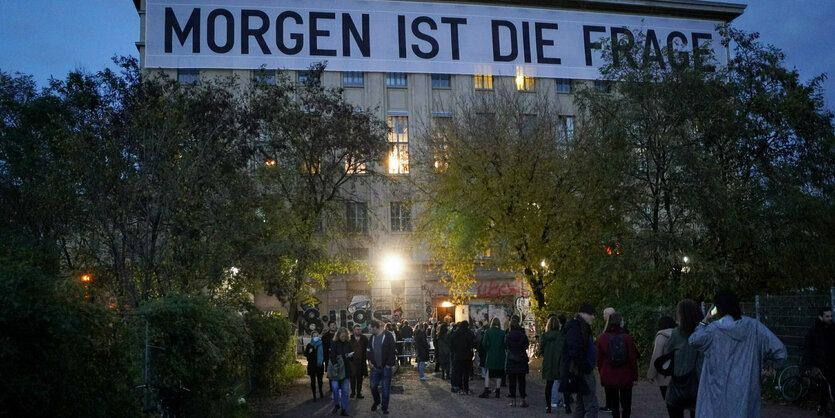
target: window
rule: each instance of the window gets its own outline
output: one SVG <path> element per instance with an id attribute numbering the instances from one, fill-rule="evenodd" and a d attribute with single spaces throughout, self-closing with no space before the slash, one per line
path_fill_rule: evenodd
<path id="1" fill-rule="evenodd" d="M 388 173 L 393 174 L 409 174 L 409 155 L 408 132 L 408 116 L 388 116 L 388 123 L 390 130 L 388 137 L 390 147 L 390 151 L 388 157 Z"/>
<path id="2" fill-rule="evenodd" d="M 276 84 L 276 70 L 268 70 L 260 69 L 258 70 L 254 70 L 253 75 L 253 82 L 261 84 Z"/>
<path id="3" fill-rule="evenodd" d="M 522 126 L 521 133 L 523 136 L 527 136 L 531 135 L 536 132 L 537 126 L 537 115 L 533 114 L 524 114 L 522 120 Z"/>
<path id="4" fill-rule="evenodd" d="M 391 232 L 411 232 L 411 215 L 410 204 L 406 202 L 391 202 L 390 206 L 391 208 L 390 212 L 391 216 Z"/>
<path id="5" fill-rule="evenodd" d="M 364 202 L 346 202 L 346 216 L 348 233 L 362 233 L 364 234 L 368 232 L 368 223 L 367 204 Z"/>
<path id="6" fill-rule="evenodd" d="M 559 116 L 558 123 L 559 135 L 559 139 L 564 142 L 569 142 L 573 140 L 574 136 L 574 116 Z"/>
<path id="7" fill-rule="evenodd" d="M 434 167 L 438 172 L 443 171 L 447 168 L 449 164 L 447 152 L 448 152 L 448 146 L 446 140 L 446 136 L 451 126 L 452 116 L 450 112 L 433 112 L 434 131 L 436 134 L 432 144 L 434 153 Z"/>
<path id="8" fill-rule="evenodd" d="M 559 93 L 570 93 L 571 91 L 571 80 L 569 79 L 561 78 L 557 78 L 556 81 L 556 91 Z"/>
<path id="9" fill-rule="evenodd" d="M 594 88 L 599 91 L 602 92 L 608 93 L 610 90 L 610 84 L 608 81 L 604 80 L 594 80 Z"/>
<path id="10" fill-rule="evenodd" d="M 179 83 L 188 84 L 194 84 L 198 82 L 200 77 L 200 69 L 178 69 L 177 79 Z"/>
<path id="11" fill-rule="evenodd" d="M 520 75 L 516 77 L 516 83 L 517 91 L 535 91 L 535 77 L 526 77 Z"/>
<path id="12" fill-rule="evenodd" d="M 364 72 L 343 72 L 343 86 L 348 87 L 362 87 L 364 84 Z"/>
<path id="13" fill-rule="evenodd" d="M 313 74 L 308 71 L 297 71 L 298 80 L 298 84 L 303 85 L 309 82 L 313 84 L 320 84 L 319 74 Z"/>
<path id="14" fill-rule="evenodd" d="M 348 251 L 349 255 L 352 259 L 359 260 L 367 260 L 369 257 L 369 252 L 368 248 L 349 248 Z"/>
<path id="15" fill-rule="evenodd" d="M 474 75 L 474 85 L 475 89 L 492 90 L 493 88 L 493 79 L 492 75 Z"/>
<path id="16" fill-rule="evenodd" d="M 386 73 L 386 87 L 407 87 L 407 80 L 406 73 Z"/>
<path id="17" fill-rule="evenodd" d="M 449 74 L 432 74 L 432 88 L 439 89 L 448 89 L 451 87 L 450 76 Z"/>
<path id="18" fill-rule="evenodd" d="M 364 174 L 367 172 L 367 168 L 366 163 L 356 161 L 351 155 L 346 155 L 345 158 L 346 168 L 346 172 L 352 174 Z"/>

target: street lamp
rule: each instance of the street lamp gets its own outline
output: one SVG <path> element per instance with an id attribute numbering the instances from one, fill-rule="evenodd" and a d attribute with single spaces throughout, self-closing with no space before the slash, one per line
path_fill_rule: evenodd
<path id="1" fill-rule="evenodd" d="M 403 260 L 399 255 L 395 254 L 388 254 L 383 260 L 381 264 L 383 274 L 391 280 L 399 279 L 405 269 L 405 264 Z"/>

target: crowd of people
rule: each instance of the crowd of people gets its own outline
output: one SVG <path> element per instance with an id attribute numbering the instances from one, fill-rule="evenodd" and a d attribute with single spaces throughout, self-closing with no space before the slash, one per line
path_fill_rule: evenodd
<path id="1" fill-rule="evenodd" d="M 470 395 L 470 380 L 479 373 L 484 385 L 478 398 L 501 398 L 504 386 L 509 407 L 529 408 L 526 378 L 530 372 L 529 337 L 518 316 L 513 315 L 505 327 L 497 317 L 486 323 L 455 322 L 448 316 L 442 321 L 411 324 L 407 320 L 394 324 L 369 321 L 366 337 L 358 324 L 351 333 L 331 322 L 322 337 L 316 331 L 305 349 L 313 399 L 323 397 L 322 380 L 325 371 L 329 379 L 335 413 L 347 416 L 349 398 L 362 399 L 363 377 L 370 375 L 370 389 L 373 397 L 372 412 L 379 407 L 388 415 L 391 380 L 394 368 L 410 365 L 413 356 L 420 380 L 427 380 L 425 365 L 434 359 L 434 375 L 449 382 L 451 393 Z M 649 382 L 660 387 L 659 407 L 665 407 L 670 417 L 683 417 L 687 410 L 691 417 L 760 417 L 761 370 L 767 361 L 778 369 L 787 357 L 785 346 L 768 328 L 755 319 L 742 316 L 738 300 L 733 293 L 724 291 L 716 295 L 713 307 L 706 314 L 695 301 L 684 299 L 676 305 L 675 318 L 666 316 L 659 318 L 647 375 Z M 639 353 L 621 314 L 610 307 L 603 311 L 604 326 L 599 334 L 591 331 L 596 312 L 591 304 L 582 304 L 572 318 L 554 315 L 548 316 L 543 334 L 538 338 L 542 358 L 541 377 L 545 387 L 545 411 L 550 414 L 556 407 L 575 417 L 596 417 L 599 412 L 609 412 L 616 418 L 631 416 L 633 387 L 638 378 Z M 824 308 L 805 340 L 804 371 L 819 371 L 829 384 L 835 381 L 835 336 L 831 308 Z M 820 416 L 833 416 L 828 407 L 831 393 L 823 390 L 818 411 Z M 601 406 L 597 396 L 597 377 L 605 395 Z"/>

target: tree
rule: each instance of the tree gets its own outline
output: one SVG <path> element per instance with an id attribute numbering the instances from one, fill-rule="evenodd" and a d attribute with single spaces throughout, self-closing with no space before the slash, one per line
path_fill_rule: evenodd
<path id="1" fill-rule="evenodd" d="M 590 141 L 609 148 L 614 152 L 600 155 L 602 164 L 612 167 L 620 182 L 622 217 L 623 233 L 621 245 L 625 256 L 620 268 L 636 272 L 625 285 L 638 284 L 640 297 L 653 299 L 644 289 L 663 289 L 662 299 L 671 300 L 686 296 L 700 298 L 710 297 L 719 287 L 735 288 L 746 297 L 762 291 L 779 291 L 824 285 L 835 265 L 821 256 L 835 248 L 832 231 L 833 144 L 832 112 L 823 109 L 819 77 L 803 85 L 796 72 L 781 67 L 782 52 L 755 42 L 756 36 L 730 29 L 722 33 L 733 46 L 734 55 L 727 66 L 709 65 L 668 68 L 661 60 L 646 60 L 642 41 L 614 46 L 619 53 L 627 55 L 626 66 L 614 61 L 611 43 L 605 50 L 609 64 L 600 71 L 613 87 L 612 94 L 587 88 L 577 95 L 578 105 L 592 123 L 582 126 Z M 699 53 L 707 63 L 709 54 Z"/>
<path id="2" fill-rule="evenodd" d="M 565 120 L 558 116 L 558 105 L 547 100 L 500 90 L 490 95 L 465 98 L 458 103 L 450 121 L 437 121 L 422 140 L 427 146 L 421 153 L 420 166 L 424 169 L 416 173 L 421 200 L 426 204 L 421 213 L 419 230 L 428 246 L 433 262 L 440 267 L 445 282 L 458 300 L 468 297 L 467 289 L 474 283 L 474 268 L 494 268 L 519 274 L 531 287 L 536 306 L 544 311 L 548 306 L 547 289 L 553 282 L 574 274 L 584 251 L 602 253 L 609 238 L 607 224 L 612 218 L 605 172 L 581 165 L 588 160 L 575 158 L 586 151 L 583 139 L 568 131 Z"/>

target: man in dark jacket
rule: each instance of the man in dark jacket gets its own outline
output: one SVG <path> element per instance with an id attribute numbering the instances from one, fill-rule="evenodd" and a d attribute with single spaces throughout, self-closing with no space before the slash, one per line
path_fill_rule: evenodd
<path id="1" fill-rule="evenodd" d="M 337 326 L 335 321 L 331 320 L 328 324 L 328 330 L 321 336 L 322 342 L 323 350 L 325 358 L 324 365 L 324 370 L 326 373 L 329 364 L 330 354 L 330 349 L 332 342 L 337 330 Z M 328 386 L 330 389 L 330 380 Z"/>
<path id="2" fill-rule="evenodd" d="M 372 335 L 369 341 L 368 358 L 372 366 L 370 373 L 370 381 L 371 391 L 374 402 L 371 408 L 372 411 L 376 411 L 377 407 L 382 404 L 382 410 L 383 414 L 388 414 L 392 369 L 396 365 L 395 346 L 395 337 L 391 332 L 383 330 L 377 321 L 371 320 L 368 327 Z M 379 388 L 382 383 L 382 397 Z"/>
<path id="3" fill-rule="evenodd" d="M 400 331 L 398 337 L 398 341 L 404 341 L 401 348 L 402 352 L 401 354 L 408 354 L 413 353 L 413 331 L 407 319 L 403 319 L 400 327 Z M 399 359 L 401 360 L 401 365 L 407 364 L 411 364 L 411 356 L 403 356 Z"/>
<path id="4" fill-rule="evenodd" d="M 828 402 L 830 398 L 830 391 L 835 391 L 835 346 L 835 326 L 833 326 L 833 313 L 831 307 L 826 307 L 821 309 L 818 317 L 815 321 L 814 327 L 806 334 L 805 338 L 803 362 L 803 370 L 808 371 L 815 367 L 819 368 L 829 385 L 830 390 L 824 389 L 820 391 L 820 401 L 817 415 L 832 417 L 833 413 L 828 407 Z"/>
<path id="5" fill-rule="evenodd" d="M 591 334 L 590 325 L 594 318 L 594 308 L 588 304 L 583 304 L 575 317 L 567 323 L 563 331 L 566 339 L 564 356 L 559 391 L 567 395 L 572 394 L 577 394 L 577 404 L 573 417 L 581 417 L 585 416 L 596 417 L 598 412 L 598 401 L 596 395 L 596 380 L 593 372 L 596 361 L 596 351 Z"/>
<path id="6" fill-rule="evenodd" d="M 452 386 L 460 388 L 460 394 L 469 394 L 469 379 L 472 373 L 473 350 L 475 347 L 475 335 L 469 327 L 469 323 L 465 320 L 460 322 L 457 329 L 452 335 L 450 344 L 454 362 Z"/>

